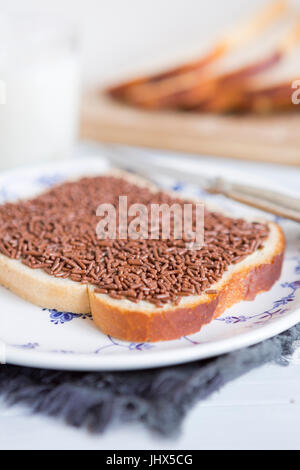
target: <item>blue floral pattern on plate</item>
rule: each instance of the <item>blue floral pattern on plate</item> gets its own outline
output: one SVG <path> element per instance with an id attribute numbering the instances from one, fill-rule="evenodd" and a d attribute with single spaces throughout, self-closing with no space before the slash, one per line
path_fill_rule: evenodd
<path id="1" fill-rule="evenodd" d="M 55 309 L 43 309 L 44 311 L 47 310 L 50 314 L 49 319 L 50 317 L 50 322 L 55 324 L 55 325 L 67 323 L 73 320 L 73 319 L 77 319 L 80 318 L 84 320 L 87 319 L 92 319 L 92 318 L 91 314 L 76 314 L 69 312 L 62 312 L 58 311 Z"/>
<path id="2" fill-rule="evenodd" d="M 66 176 L 62 174 L 51 174 L 49 175 L 45 174 L 47 175 L 42 175 L 35 180 L 35 183 L 42 186 L 46 188 L 50 188 L 53 186 L 62 182 L 66 179 Z"/>

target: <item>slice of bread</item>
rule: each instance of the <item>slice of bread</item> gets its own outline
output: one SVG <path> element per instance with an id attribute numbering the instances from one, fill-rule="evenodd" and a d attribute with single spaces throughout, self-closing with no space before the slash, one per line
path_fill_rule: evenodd
<path id="1" fill-rule="evenodd" d="M 106 334 L 125 340 L 137 342 L 151 342 L 172 340 L 197 332 L 206 324 L 223 313 L 225 309 L 243 300 L 253 300 L 259 292 L 268 291 L 280 276 L 285 246 L 285 239 L 281 229 L 276 223 L 268 223 L 269 229 L 268 237 L 264 242 L 264 247 L 247 256 L 244 260 L 230 266 L 219 281 L 210 286 L 209 291 L 198 296 L 182 297 L 177 306 L 169 302 L 162 307 L 158 307 L 147 301 L 141 301 L 135 303 L 127 299 L 117 300 L 106 294 L 95 293 L 95 286 L 80 283 L 67 279 L 56 278 L 39 269 L 32 269 L 19 261 L 0 254 L 0 284 L 4 286 L 26 300 L 41 307 L 76 313 L 86 313 L 91 312 L 96 325 Z M 141 178 L 122 172 L 116 172 L 112 174 L 124 178 L 137 185 L 146 186 L 155 192 L 157 188 Z"/>
<path id="2" fill-rule="evenodd" d="M 113 97 L 143 108 L 152 109 L 162 109 L 166 107 L 177 108 L 181 102 L 182 95 L 192 89 L 204 96 L 215 89 L 215 79 L 221 75 L 230 73 L 246 66 L 253 61 L 256 62 L 274 48 L 282 29 L 282 24 L 277 24 L 283 17 L 283 27 L 288 21 L 286 15 L 288 8 L 288 1 L 276 0 L 264 6 L 253 18 L 248 16 L 247 21 L 237 25 L 230 31 L 226 32 L 222 38 L 204 55 L 190 62 L 179 65 L 156 74 L 133 79 L 109 88 L 108 93 Z M 194 93 L 191 98 L 194 99 Z"/>

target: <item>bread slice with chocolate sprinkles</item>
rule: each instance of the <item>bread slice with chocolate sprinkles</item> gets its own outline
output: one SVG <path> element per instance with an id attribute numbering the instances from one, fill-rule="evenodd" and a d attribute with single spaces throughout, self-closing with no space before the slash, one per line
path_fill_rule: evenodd
<path id="1" fill-rule="evenodd" d="M 160 222 L 155 238 L 127 239 L 117 230 L 115 239 L 102 240 L 97 237 L 96 228 L 99 221 L 97 210 L 100 204 L 110 204 L 115 207 L 117 220 L 119 216 L 119 196 L 127 196 L 127 206 L 138 203 L 149 209 L 151 204 L 176 204 L 182 207 L 187 201 L 173 194 L 164 192 L 139 177 L 122 172 L 114 172 L 109 174 L 63 183 L 32 199 L 0 205 L 0 283 L 24 299 L 42 307 L 77 313 L 92 313 L 95 324 L 106 334 L 125 340 L 139 342 L 153 342 L 175 339 L 198 332 L 203 326 L 222 314 L 227 308 L 240 301 L 254 299 L 258 293 L 269 290 L 280 276 L 285 246 L 284 236 L 279 226 L 275 223 L 237 219 L 224 215 L 218 211 L 205 209 L 204 228 L 204 245 L 196 250 L 190 250 L 185 239 L 178 239 L 172 235 L 166 239 L 162 236 Z M 195 213 L 191 220 L 195 228 Z"/>

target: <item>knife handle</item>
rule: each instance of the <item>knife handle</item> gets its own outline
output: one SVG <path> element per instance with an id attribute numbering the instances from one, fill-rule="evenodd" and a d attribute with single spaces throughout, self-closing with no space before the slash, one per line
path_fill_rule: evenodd
<path id="1" fill-rule="evenodd" d="M 209 192 L 214 193 L 222 194 L 229 198 L 248 205 L 273 214 L 279 216 L 292 220 L 299 223 L 300 221 L 300 199 L 275 191 L 261 188 L 233 183 L 229 183 L 220 178 L 218 178 L 213 186 L 209 190 Z"/>

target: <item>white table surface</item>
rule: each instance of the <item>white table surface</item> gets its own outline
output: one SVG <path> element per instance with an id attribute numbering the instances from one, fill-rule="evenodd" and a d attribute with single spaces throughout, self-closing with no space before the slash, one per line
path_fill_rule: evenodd
<path id="1" fill-rule="evenodd" d="M 184 423 L 181 435 L 175 439 L 167 439 L 151 434 L 140 425 L 130 425 L 115 427 L 104 434 L 94 436 L 85 431 L 73 429 L 54 419 L 41 416 L 32 416 L 24 406 L 16 406 L 9 409 L 5 403 L 0 402 L 0 449 L 158 449 L 300 449 L 300 360 L 295 358 L 288 368 L 274 365 L 268 365 L 254 371 L 229 384 L 209 399 L 195 406 L 188 415 Z M 265 176 L 274 181 L 300 191 L 300 169 L 271 165 L 222 160 L 224 165 L 256 173 L 261 176 Z M 81 144 L 76 151 L 77 155 L 98 153 L 98 147 Z M 220 160 L 212 159 L 216 166 Z"/>

